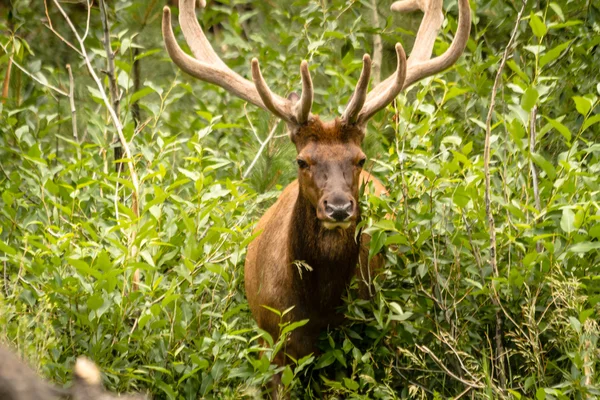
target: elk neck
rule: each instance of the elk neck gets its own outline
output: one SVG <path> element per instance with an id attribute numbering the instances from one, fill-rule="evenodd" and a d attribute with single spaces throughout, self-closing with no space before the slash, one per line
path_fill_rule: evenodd
<path id="1" fill-rule="evenodd" d="M 332 290 L 326 286 L 330 283 L 341 287 L 340 292 L 345 288 L 354 272 L 358 261 L 359 251 L 359 244 L 355 238 L 356 223 L 360 222 L 360 214 L 354 223 L 347 229 L 341 229 L 329 230 L 324 227 L 317 217 L 315 207 L 303 196 L 301 187 L 293 211 L 292 222 L 288 236 L 291 253 L 291 261 L 303 261 L 311 267 L 313 271 L 308 271 L 302 267 L 302 278 L 297 270 L 298 266 L 292 265 L 295 276 L 299 277 L 298 284 L 308 289 L 313 289 L 317 286 L 326 290 Z"/>

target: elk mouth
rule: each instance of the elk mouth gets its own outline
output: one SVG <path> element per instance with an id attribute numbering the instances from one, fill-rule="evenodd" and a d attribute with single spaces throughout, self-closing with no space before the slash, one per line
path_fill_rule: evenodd
<path id="1" fill-rule="evenodd" d="M 352 221 L 348 220 L 348 221 L 337 222 L 335 221 L 323 221 L 323 225 L 326 229 L 331 230 L 338 229 L 348 229 L 351 225 Z"/>

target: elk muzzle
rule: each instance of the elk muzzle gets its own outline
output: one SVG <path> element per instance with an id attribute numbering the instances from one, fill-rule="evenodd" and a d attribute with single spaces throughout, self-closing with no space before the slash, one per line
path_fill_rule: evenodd
<path id="1" fill-rule="evenodd" d="M 339 194 L 327 196 L 324 196 L 319 203 L 318 212 L 318 218 L 323 222 L 323 226 L 328 229 L 334 229 L 339 228 L 346 229 L 350 227 L 352 221 L 356 220 L 357 214 L 357 209 L 356 202 L 350 195 L 343 193 L 345 194 Z"/>

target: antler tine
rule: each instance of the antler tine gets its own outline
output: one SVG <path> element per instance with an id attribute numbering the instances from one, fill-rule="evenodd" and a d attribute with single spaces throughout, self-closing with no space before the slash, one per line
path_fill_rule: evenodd
<path id="1" fill-rule="evenodd" d="M 358 117 L 367 97 L 367 92 L 371 70 L 371 57 L 366 53 L 363 57 L 363 67 L 354 92 L 350 99 L 346 108 L 342 116 L 342 120 L 352 124 L 356 123 Z"/>
<path id="2" fill-rule="evenodd" d="M 251 64 L 252 75 L 255 86 L 262 101 L 267 109 L 280 118 L 285 120 L 287 122 L 292 122 L 289 116 L 293 115 L 291 108 L 291 102 L 273 95 L 262 75 L 257 58 L 253 58 Z"/>
<path id="3" fill-rule="evenodd" d="M 406 76 L 401 90 L 405 89 L 417 81 L 441 71 L 455 63 L 465 49 L 469 37 L 471 17 L 468 0 L 458 0 L 459 6 L 459 20 L 457 32 L 448 50 L 442 56 L 430 59 L 437 34 L 443 22 L 442 7 L 442 0 L 406 0 L 393 3 L 391 7 L 392 11 L 405 12 L 423 10 L 425 14 L 416 38 L 411 55 L 406 62 Z M 397 82 L 398 69 L 396 74 L 387 78 L 374 88 L 368 95 L 366 104 L 370 105 L 375 103 L 375 99 Z M 374 107 L 375 112 L 388 104 L 384 104 L 381 108 Z M 371 118 L 364 116 L 361 120 Z"/>
<path id="4" fill-rule="evenodd" d="M 402 1 L 398 1 L 394 2 L 391 6 L 391 10 L 393 11 L 400 12 L 410 12 L 418 10 L 422 8 L 420 4 L 422 0 L 406 0 Z"/>
<path id="5" fill-rule="evenodd" d="M 300 100 L 295 104 L 294 108 L 294 112 L 298 123 L 302 124 L 306 123 L 309 119 L 313 101 L 314 94 L 311 76 L 308 67 L 308 62 L 304 59 L 301 64 L 302 94 Z"/>
<path id="6" fill-rule="evenodd" d="M 167 51 L 174 62 L 185 72 L 201 80 L 220 86 L 234 95 L 259 107 L 269 111 L 285 121 L 293 124 L 306 122 L 309 118 L 313 94 L 312 84 L 307 65 L 301 67 L 303 86 L 303 92 L 301 102 L 292 109 L 293 103 L 289 100 L 272 93 L 269 89 L 260 72 L 260 68 L 255 58 L 252 63 L 252 71 L 254 83 L 242 77 L 229 68 L 215 52 L 202 30 L 195 15 L 195 6 L 196 0 L 179 0 L 180 12 L 179 19 L 182 31 L 190 48 L 196 59 L 192 58 L 183 51 L 176 41 L 171 22 L 171 15 L 169 7 L 165 6 L 163 10 L 162 30 Z M 205 7 L 205 0 L 198 0 L 202 9 Z"/>
<path id="7" fill-rule="evenodd" d="M 236 96 L 241 98 L 263 109 L 268 110 L 263 103 L 253 84 L 230 70 L 221 66 L 216 66 L 212 64 L 194 59 L 185 53 L 178 44 L 174 35 L 171 23 L 171 13 L 169 7 L 165 5 L 163 12 L 162 31 L 167 51 L 174 63 L 185 72 L 201 80 L 218 85 Z"/>
<path id="8" fill-rule="evenodd" d="M 469 0 L 458 0 L 459 7 L 459 15 L 458 28 L 454 38 L 450 46 L 444 54 L 435 58 L 421 62 L 417 59 L 412 65 L 409 57 L 408 64 L 407 76 L 405 83 L 405 88 L 418 81 L 428 76 L 432 75 L 449 67 L 454 64 L 463 53 L 469 38 L 471 25 L 471 18 Z M 433 49 L 433 42 L 428 50 L 429 58 Z M 419 37 L 419 33 L 417 38 L 416 47 Z"/>
<path id="9" fill-rule="evenodd" d="M 195 58 L 199 60 L 203 60 L 211 64 L 215 64 L 223 67 L 229 69 L 227 66 L 215 52 L 199 24 L 195 14 L 195 6 L 196 0 L 179 0 L 179 6 L 180 10 L 179 17 L 180 26 L 186 40 Z M 198 0 L 200 8 L 204 9 L 206 5 L 205 0 Z"/>
<path id="10" fill-rule="evenodd" d="M 420 9 L 425 13 L 421 24 L 410 56 L 408 60 L 407 75 L 404 85 L 404 89 L 420 80 L 443 70 L 455 63 L 463 52 L 466 46 L 470 32 L 471 19 L 469 0 L 458 0 L 459 8 L 459 19 L 457 32 L 450 46 L 446 52 L 438 57 L 430 59 L 438 32 L 443 22 L 442 5 L 442 0 L 406 0 L 393 3 L 391 7 L 393 11 L 405 12 Z"/>
<path id="11" fill-rule="evenodd" d="M 394 74 L 390 78 L 391 82 L 385 87 L 378 86 L 380 90 L 376 91 L 377 87 L 370 94 L 372 98 L 366 101 L 357 119 L 360 124 L 366 123 L 372 116 L 392 102 L 404 87 L 407 68 L 406 55 L 403 48 L 400 43 L 397 43 L 395 47 L 397 55 L 397 68 Z"/>

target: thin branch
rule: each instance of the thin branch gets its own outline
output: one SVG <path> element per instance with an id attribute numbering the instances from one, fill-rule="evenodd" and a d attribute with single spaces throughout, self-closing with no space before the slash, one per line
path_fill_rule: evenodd
<path id="1" fill-rule="evenodd" d="M 454 379 L 462 383 L 467 387 L 479 389 L 485 388 L 485 386 L 478 381 L 472 382 L 464 379 L 458 376 L 448 369 L 438 357 L 426 346 L 421 346 L 417 344 L 416 347 L 420 350 L 428 354 L 443 371 L 448 375 Z"/>
<path id="2" fill-rule="evenodd" d="M 537 171 L 535 165 L 533 161 L 530 156 L 530 167 L 532 176 L 532 180 L 534 195 L 535 206 L 538 213 L 541 209 L 541 204 L 539 191 Z M 536 127 L 537 107 L 535 104 L 531 111 L 530 118 L 530 139 L 529 144 L 530 150 L 530 154 L 533 154 L 535 151 L 536 139 Z M 536 249 L 538 253 L 542 253 L 543 247 L 542 242 L 538 241 L 536 244 Z"/>
<path id="3" fill-rule="evenodd" d="M 485 280 L 483 270 L 483 265 L 480 254 L 478 246 L 474 242 L 472 237 L 472 233 L 471 226 L 469 225 L 465 214 L 462 214 L 463 219 L 465 226 L 467 230 L 469 243 L 477 265 L 479 269 L 480 276 L 482 284 L 485 284 Z"/>
<path id="4" fill-rule="evenodd" d="M 86 29 L 82 38 L 83 41 L 85 41 L 89 33 L 90 21 L 91 14 L 91 10 L 93 2 L 94 1 L 90 2 L 90 0 L 86 0 L 87 4 L 87 12 L 86 25 Z"/>
<path id="5" fill-rule="evenodd" d="M 50 18 L 47 5 L 47 0 L 44 0 L 44 5 L 46 17 L 48 24 L 44 26 L 46 26 L 52 32 L 62 41 L 73 50 L 83 57 L 83 55 L 77 47 L 73 44 L 64 38 L 59 32 L 54 29 L 51 18 Z M 89 18 L 88 21 L 89 23 Z"/>
<path id="6" fill-rule="evenodd" d="M 139 203 L 138 199 L 139 187 L 139 180 L 133 164 L 132 154 L 130 150 L 123 132 L 123 127 L 107 96 L 102 83 L 95 71 L 92 65 L 83 41 L 81 37 L 78 33 L 72 22 L 57 0 L 53 0 L 54 4 L 59 10 L 77 39 L 80 49 L 82 55 L 87 68 L 98 89 L 104 104 L 108 111 L 112 121 L 116 129 L 125 152 L 134 190 L 132 196 L 132 208 L 135 216 L 139 216 Z"/>
<path id="7" fill-rule="evenodd" d="M 74 81 L 72 71 L 70 64 L 67 64 L 66 66 L 69 76 L 69 97 L 70 105 L 72 120 L 72 124 L 73 136 L 75 141 L 79 142 L 77 128 L 77 120 L 75 103 L 74 96 Z"/>
<path id="8" fill-rule="evenodd" d="M 263 141 L 258 140 L 261 144 L 259 149 L 252 162 L 246 171 L 244 172 L 243 176 L 244 180 L 250 173 L 254 167 L 256 163 L 260 157 L 266 146 L 271 140 L 273 137 L 279 125 L 279 120 L 273 127 L 270 132 L 267 138 Z"/>
<path id="9" fill-rule="evenodd" d="M 54 86 L 47 83 L 43 82 L 28 71 L 17 62 L 10 55 L 9 60 L 10 62 L 25 74 L 33 80 L 41 85 L 58 93 L 66 97 L 70 96 L 68 93 Z M 8 54 L 8 50 L 5 46 L 0 43 L 0 46 L 6 54 Z"/>
<path id="10" fill-rule="evenodd" d="M 489 109 L 486 120 L 486 132 L 484 148 L 485 199 L 485 207 L 490 235 L 490 262 L 495 279 L 499 277 L 499 272 L 497 264 L 495 223 L 493 214 L 491 208 L 490 158 L 490 148 L 491 126 L 495 103 L 498 88 L 501 83 L 503 69 L 510 54 L 527 1 L 523 0 L 521 8 L 517 16 L 517 20 L 513 29 L 512 33 L 501 60 L 496 76 L 492 90 Z M 498 368 L 499 372 L 500 387 L 504 390 L 506 385 L 506 380 L 504 364 L 503 329 L 503 322 L 500 310 L 496 310 L 496 330 L 495 334 L 496 350 L 496 359 L 500 360 L 501 366 Z M 499 297 L 495 290 L 495 286 L 491 284 L 495 294 L 492 298 L 493 303 L 497 306 L 500 304 Z"/>
<path id="11" fill-rule="evenodd" d="M 247 120 L 250 126 L 251 130 L 255 137 L 257 141 L 261 144 L 263 144 L 263 142 L 258 135 L 258 134 L 248 114 L 246 107 L 246 103 L 244 103 L 244 113 Z"/>
<path id="12" fill-rule="evenodd" d="M 112 105 L 114 111 L 118 116 L 120 113 L 120 93 L 116 78 L 114 58 L 115 54 L 112 49 L 110 38 L 110 27 L 107 8 L 105 0 L 100 0 L 99 3 L 100 13 L 103 29 L 103 39 L 107 62 L 107 73 L 109 84 L 109 92 Z M 120 145 L 119 147 L 117 136 L 115 136 L 112 141 L 114 148 L 115 171 L 120 172 L 122 168 L 122 162 L 116 162 L 124 157 L 122 155 L 123 151 Z"/>
<path id="13" fill-rule="evenodd" d="M 107 57 L 107 74 L 109 82 L 110 97 L 112 101 L 112 105 L 115 113 L 119 116 L 120 100 L 120 95 L 115 72 L 115 64 L 114 62 L 115 54 L 112 50 L 110 38 L 110 28 L 107 11 L 106 3 L 104 0 L 100 0 L 99 5 L 103 28 L 104 42 L 104 46 Z"/>

